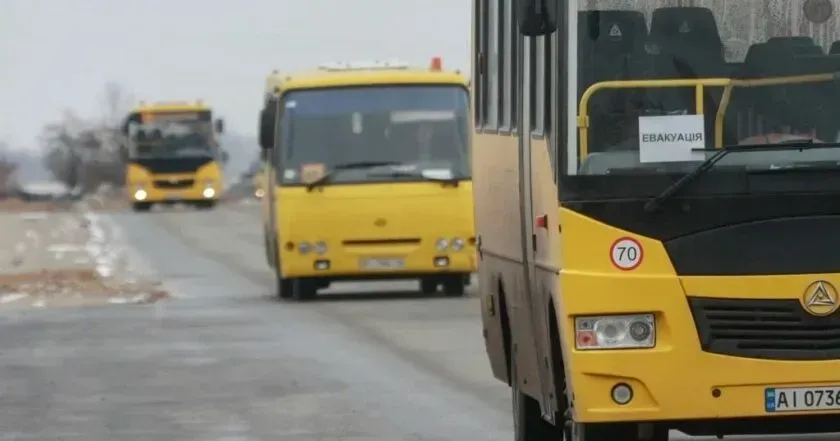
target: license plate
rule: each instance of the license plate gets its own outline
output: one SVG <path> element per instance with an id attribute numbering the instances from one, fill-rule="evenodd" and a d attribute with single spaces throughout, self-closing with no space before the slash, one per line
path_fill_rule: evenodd
<path id="1" fill-rule="evenodd" d="M 765 406 L 766 412 L 787 412 L 808 411 L 831 410 L 840 410 L 840 386 L 832 386 L 830 387 L 796 388 L 769 388 L 765 389 Z"/>
<path id="2" fill-rule="evenodd" d="M 404 259 L 398 258 L 366 258 L 361 260 L 360 264 L 361 268 L 368 270 L 385 270 L 404 269 Z"/>
<path id="3" fill-rule="evenodd" d="M 165 199 L 170 200 L 179 200 L 183 198 L 183 195 L 180 193 L 170 193 L 165 195 Z"/>

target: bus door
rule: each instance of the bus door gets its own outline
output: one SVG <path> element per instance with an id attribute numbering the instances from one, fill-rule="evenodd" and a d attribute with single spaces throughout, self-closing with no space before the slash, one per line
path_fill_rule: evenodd
<path id="1" fill-rule="evenodd" d="M 535 98 L 531 93 L 532 81 L 530 57 L 537 55 L 530 53 L 530 44 L 514 28 L 510 31 L 515 33 L 513 41 L 517 46 L 516 59 L 510 61 L 519 78 L 510 86 L 517 88 L 515 101 L 519 144 L 520 199 L 522 203 L 521 210 L 523 270 L 525 283 L 519 319 L 527 317 L 527 325 L 517 325 L 517 330 L 527 331 L 535 345 L 530 343 L 518 346 L 530 347 L 535 353 L 525 355 L 532 360 L 516 359 L 521 363 L 518 367 L 528 366 L 527 371 L 523 369 L 518 372 L 529 375 L 529 384 L 521 389 L 532 393 L 533 398 L 539 397 L 544 416 L 550 416 L 552 420 L 555 411 L 551 394 L 553 390 L 550 364 L 543 359 L 550 353 L 549 327 L 544 288 L 538 282 L 538 275 L 536 266 L 537 236 L 539 233 L 534 211 L 545 209 L 534 202 L 540 183 L 533 178 L 535 174 L 544 164 L 535 163 L 535 158 L 541 158 L 540 154 L 534 152 L 531 137 L 532 122 L 536 120 L 535 115 L 531 115 L 531 100 Z M 557 208 L 549 214 L 551 221 L 556 221 Z M 510 8 L 512 2 L 506 2 Z M 530 389 L 531 383 L 536 383 Z M 509 17 L 513 15 L 511 10 Z"/>

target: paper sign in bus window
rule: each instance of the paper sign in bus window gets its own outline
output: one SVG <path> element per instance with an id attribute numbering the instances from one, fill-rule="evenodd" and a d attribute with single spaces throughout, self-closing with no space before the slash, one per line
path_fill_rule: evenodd
<path id="1" fill-rule="evenodd" d="M 312 163 L 308 164 L 303 164 L 301 167 L 301 182 L 308 183 L 314 181 L 321 178 L 325 172 L 325 165 L 322 163 Z"/>
<path id="2" fill-rule="evenodd" d="M 666 116 L 648 116 L 639 118 L 639 145 L 640 163 L 665 162 L 702 161 L 705 157 L 705 152 L 693 150 L 705 148 L 705 124 L 703 115 L 668 115 Z"/>

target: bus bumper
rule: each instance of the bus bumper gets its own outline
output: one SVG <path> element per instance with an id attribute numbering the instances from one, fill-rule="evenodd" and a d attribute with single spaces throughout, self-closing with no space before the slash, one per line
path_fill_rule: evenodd
<path id="1" fill-rule="evenodd" d="M 366 280 L 411 279 L 433 276 L 455 275 L 473 273 L 476 269 L 476 263 L 473 251 L 465 249 L 461 251 L 435 254 L 427 253 L 417 253 L 393 259 L 386 257 L 390 253 L 374 253 L 368 256 L 348 253 L 330 252 L 320 255 L 313 254 L 300 255 L 295 251 L 281 250 L 281 268 L 283 276 L 288 278 L 315 277 L 336 280 Z M 401 260 L 401 264 L 394 264 L 396 260 Z"/>
<path id="2" fill-rule="evenodd" d="M 813 410 L 790 412 L 771 412 L 765 408 L 767 388 L 811 387 L 840 390 L 840 360 L 777 360 L 750 358 L 709 353 L 702 350 L 696 325 L 680 280 L 676 277 L 633 278 L 565 274 L 561 276 L 563 292 L 592 292 L 590 296 L 557 296 L 566 332 L 561 334 L 570 349 L 566 357 L 575 397 L 575 416 L 579 422 L 671 421 L 674 428 L 689 426 L 692 421 L 707 428 L 726 423 L 739 423 L 742 427 L 730 433 L 803 433 L 819 431 L 822 423 L 829 422 L 840 430 L 840 410 Z M 574 320 L 576 316 L 633 314 L 650 313 L 656 317 L 656 346 L 648 349 L 582 350 L 575 346 Z M 621 406 L 612 400 L 612 389 L 621 382 L 632 387 L 633 399 Z M 783 422 L 780 427 L 772 428 L 772 424 Z"/>

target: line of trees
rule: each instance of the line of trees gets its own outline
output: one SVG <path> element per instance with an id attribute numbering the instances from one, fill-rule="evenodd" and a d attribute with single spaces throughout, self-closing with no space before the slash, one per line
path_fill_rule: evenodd
<path id="1" fill-rule="evenodd" d="M 119 84 L 110 83 L 105 86 L 102 96 L 102 114 L 98 117 L 83 117 L 70 110 L 65 111 L 61 118 L 44 126 L 39 137 L 39 142 L 42 149 L 43 164 L 55 179 L 72 188 L 87 192 L 95 191 L 101 184 L 108 184 L 115 187 L 123 187 L 125 180 L 125 161 L 128 153 L 118 140 L 120 121 L 130 110 L 133 100 Z"/>

